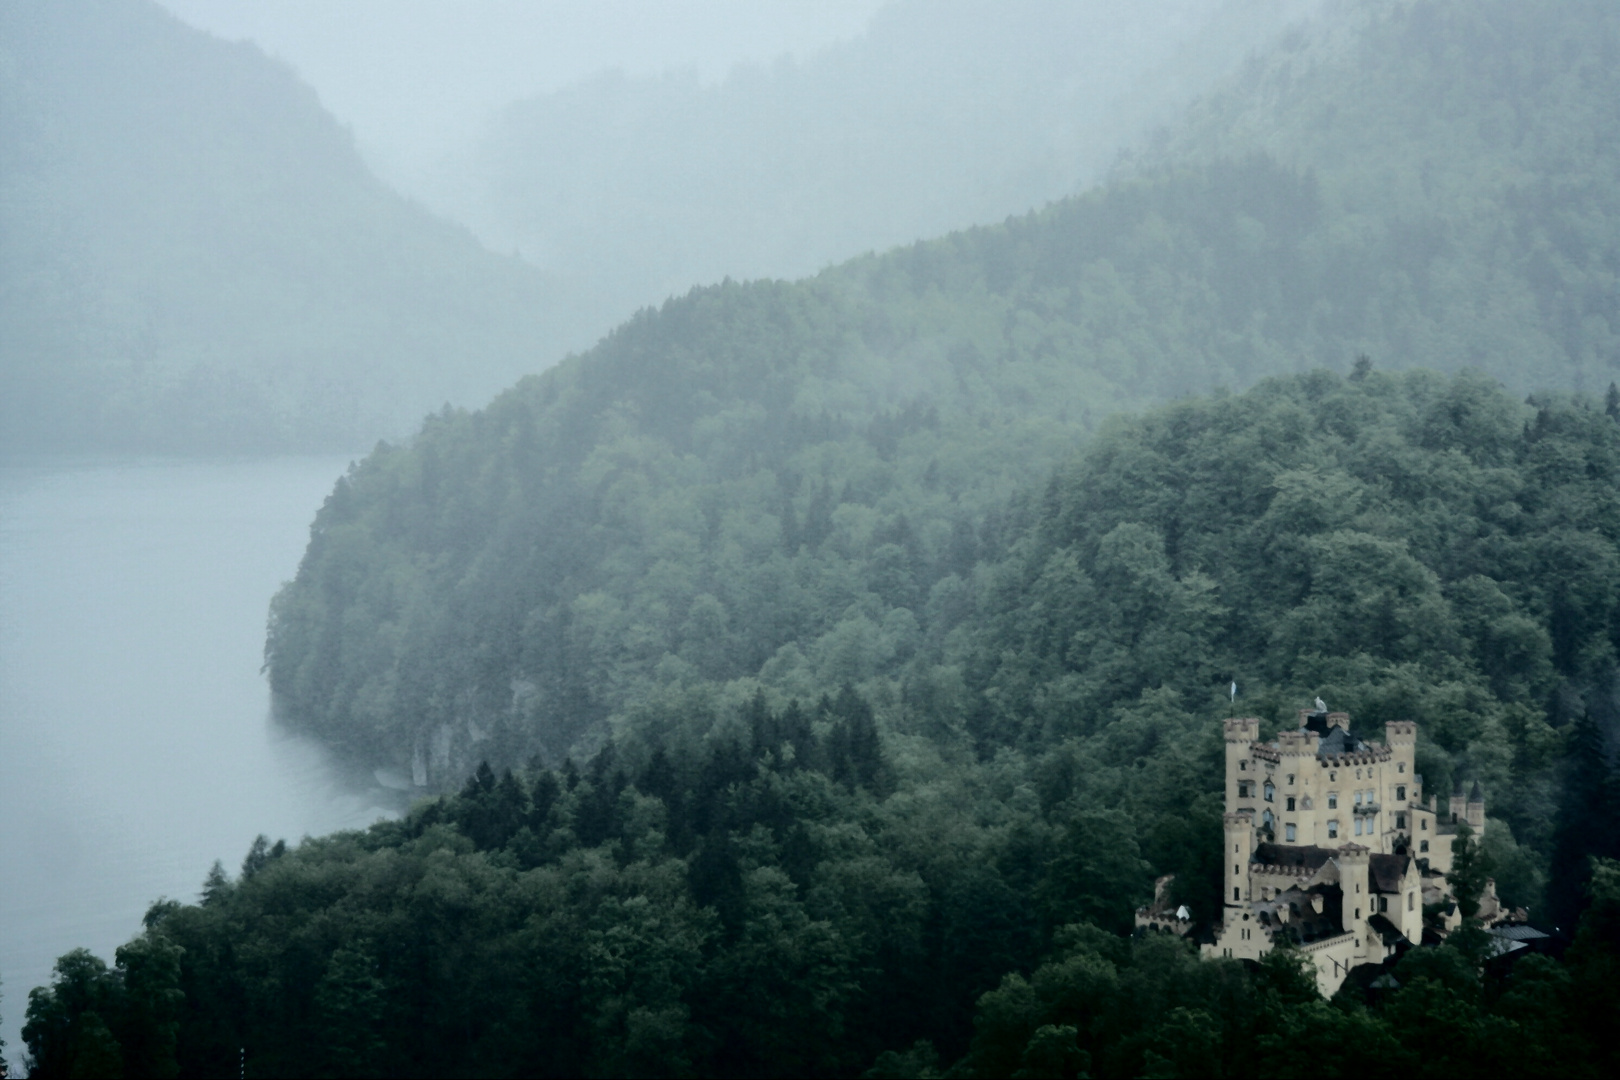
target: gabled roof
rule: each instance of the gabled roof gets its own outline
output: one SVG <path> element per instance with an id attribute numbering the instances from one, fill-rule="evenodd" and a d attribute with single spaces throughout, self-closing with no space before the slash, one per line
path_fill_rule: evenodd
<path id="1" fill-rule="evenodd" d="M 1522 924 L 1492 927 L 1486 931 L 1489 935 L 1516 941 L 1528 941 L 1544 939 L 1550 936 L 1530 926 Z"/>
<path id="2" fill-rule="evenodd" d="M 1368 921 L 1369 928 L 1378 934 L 1386 946 L 1393 946 L 1407 939 L 1384 914 L 1373 914 Z"/>
<path id="3" fill-rule="evenodd" d="M 1336 854 L 1334 850 L 1306 845 L 1287 845 L 1270 842 L 1262 842 L 1255 847 L 1251 861 L 1269 866 L 1296 867 L 1314 871 L 1319 868 Z"/>

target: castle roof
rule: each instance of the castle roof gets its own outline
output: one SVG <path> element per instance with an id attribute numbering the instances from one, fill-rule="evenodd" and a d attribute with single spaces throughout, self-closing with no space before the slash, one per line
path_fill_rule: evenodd
<path id="1" fill-rule="evenodd" d="M 1378 893 L 1399 893 L 1407 871 L 1409 855 L 1375 854 L 1369 855 L 1369 878 L 1372 891 Z"/>
<path id="2" fill-rule="evenodd" d="M 1480 783 L 1476 780 L 1467 799 L 1467 803 L 1483 803 L 1483 793 Z"/>
<path id="3" fill-rule="evenodd" d="M 1373 914 L 1368 921 L 1369 928 L 1378 934 L 1386 946 L 1394 946 L 1406 940 L 1404 935 L 1384 914 Z"/>
<path id="4" fill-rule="evenodd" d="M 1269 866 L 1298 867 L 1313 871 L 1319 868 L 1336 854 L 1333 850 L 1308 845 L 1287 845 L 1261 841 L 1255 848 L 1251 861 Z"/>
<path id="5" fill-rule="evenodd" d="M 1318 756 L 1329 756 L 1369 752 L 1372 748 L 1366 741 L 1346 728 L 1334 727 L 1324 734 L 1319 743 Z"/>

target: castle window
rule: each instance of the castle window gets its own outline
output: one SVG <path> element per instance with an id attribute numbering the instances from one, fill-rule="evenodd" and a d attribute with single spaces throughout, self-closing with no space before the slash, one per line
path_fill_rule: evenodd
<path id="1" fill-rule="evenodd" d="M 1291 843 L 1296 842 L 1296 826 L 1291 823 L 1285 825 L 1285 836 L 1286 842 Z"/>
<path id="2" fill-rule="evenodd" d="M 1420 853 L 1427 853 L 1429 850 L 1429 840 L 1424 840 L 1420 842 Z"/>
<path id="3" fill-rule="evenodd" d="M 1388 912 L 1388 906 L 1387 897 L 1381 895 L 1378 899 L 1378 909 L 1380 913 Z"/>
<path id="4" fill-rule="evenodd" d="M 1240 760 L 1239 765 L 1240 771 L 1246 771 L 1247 764 L 1247 760 Z"/>
<path id="5" fill-rule="evenodd" d="M 1329 777 L 1330 781 L 1336 782 L 1336 770 L 1330 770 Z"/>
<path id="6" fill-rule="evenodd" d="M 1398 773 L 1404 774 L 1405 770 L 1405 761 L 1397 763 L 1397 769 Z"/>
<path id="7" fill-rule="evenodd" d="M 1295 774 L 1288 774 L 1286 780 L 1287 784 L 1290 786 L 1294 785 L 1295 781 Z"/>
<path id="8" fill-rule="evenodd" d="M 1292 811 L 1296 810 L 1296 801 L 1294 797 L 1288 797 L 1286 800 L 1286 808 L 1288 811 Z"/>
<path id="9" fill-rule="evenodd" d="M 1362 835 L 1363 827 L 1363 822 L 1361 818 L 1357 817 L 1354 823 L 1354 833 L 1358 836 Z"/>
<path id="10" fill-rule="evenodd" d="M 1397 830 L 1404 830 L 1406 827 L 1406 817 L 1405 813 L 1396 813 L 1396 824 L 1395 826 Z"/>
<path id="11" fill-rule="evenodd" d="M 1331 820 L 1327 823 L 1328 837 L 1335 840 L 1339 834 L 1339 822 L 1336 820 Z"/>
<path id="12" fill-rule="evenodd" d="M 1338 796 L 1336 792 L 1330 792 L 1328 795 L 1328 809 L 1336 809 L 1338 806 Z"/>
<path id="13" fill-rule="evenodd" d="M 1269 832 L 1274 828 L 1274 816 L 1268 808 L 1263 815 L 1263 828 Z"/>
<path id="14" fill-rule="evenodd" d="M 1236 902 L 1240 900 L 1239 891 L 1239 887 L 1234 886 L 1233 891 L 1233 901 Z"/>
<path id="15" fill-rule="evenodd" d="M 1362 770 L 1358 768 L 1356 771 L 1356 779 L 1362 779 Z"/>
<path id="16" fill-rule="evenodd" d="M 1425 831 L 1427 830 L 1427 818 L 1421 818 L 1419 821 L 1419 826 L 1420 830 Z"/>
<path id="17" fill-rule="evenodd" d="M 1270 802 L 1274 801 L 1274 796 L 1275 788 L 1269 779 L 1264 783 L 1264 800 Z"/>
<path id="18" fill-rule="evenodd" d="M 1403 803 L 1406 799 L 1406 789 L 1404 785 L 1401 785 L 1396 787 L 1396 800 Z"/>
<path id="19" fill-rule="evenodd" d="M 1363 801 L 1363 793 L 1361 790 L 1357 790 L 1354 794 L 1354 803 L 1358 806 L 1362 805 Z"/>
<path id="20" fill-rule="evenodd" d="M 1411 911 L 1415 910 L 1415 906 L 1416 896 L 1415 892 L 1408 892 L 1408 903 L 1407 910 Z"/>

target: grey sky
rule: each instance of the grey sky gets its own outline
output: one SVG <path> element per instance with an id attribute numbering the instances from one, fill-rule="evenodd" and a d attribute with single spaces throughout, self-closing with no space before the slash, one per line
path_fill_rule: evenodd
<path id="1" fill-rule="evenodd" d="M 695 69 L 707 78 L 722 78 L 735 64 L 767 62 L 788 52 L 801 57 L 835 41 L 858 35 L 884 0 L 341 0 L 158 0 L 184 21 L 228 39 L 249 39 L 292 66 L 317 90 L 328 109 L 354 129 L 363 149 L 378 168 L 397 182 L 455 141 L 460 133 L 490 110 L 518 98 L 551 90 L 603 69 L 618 68 L 634 76 L 672 69 Z"/>

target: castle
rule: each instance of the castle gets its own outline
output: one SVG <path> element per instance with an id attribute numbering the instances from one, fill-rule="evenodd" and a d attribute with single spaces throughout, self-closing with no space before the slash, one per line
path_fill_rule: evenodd
<path id="1" fill-rule="evenodd" d="M 1355 966 L 1386 961 L 1404 945 L 1423 942 L 1425 904 L 1440 906 L 1440 933 L 1461 923 L 1445 879 L 1452 866 L 1452 843 L 1463 823 L 1478 837 L 1485 829 L 1483 797 L 1477 782 L 1466 799 L 1459 791 L 1442 811 L 1415 771 L 1416 724 L 1402 720 L 1385 724 L 1382 744 L 1351 730 L 1348 713 L 1301 709 L 1297 730 L 1284 732 L 1273 742 L 1259 742 L 1259 719 L 1225 720 L 1224 908 L 1201 952 L 1206 956 L 1258 959 L 1276 945 L 1288 941 L 1315 961 L 1320 991 L 1330 996 Z M 1138 912 L 1137 925 L 1185 934 L 1194 927 L 1189 911 L 1165 912 L 1162 885 L 1156 905 Z M 1490 923 L 1501 915 L 1491 884 L 1482 901 L 1480 917 Z"/>

